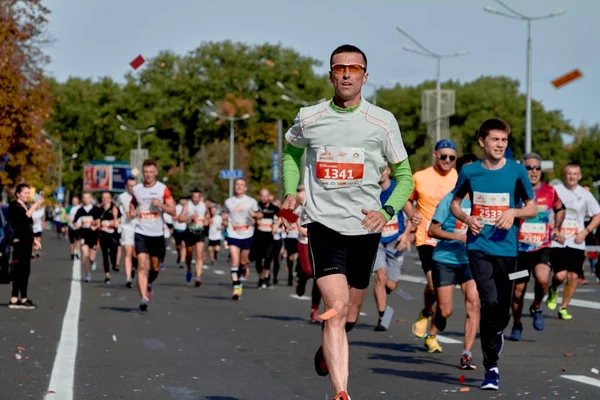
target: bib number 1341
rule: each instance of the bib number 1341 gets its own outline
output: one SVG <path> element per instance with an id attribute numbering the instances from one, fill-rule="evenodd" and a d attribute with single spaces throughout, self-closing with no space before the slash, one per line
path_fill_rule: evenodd
<path id="1" fill-rule="evenodd" d="M 316 177 L 323 186 L 327 188 L 334 188 L 352 186 L 361 186 L 364 173 L 364 149 L 352 147 L 322 147 L 317 150 L 316 165 Z"/>

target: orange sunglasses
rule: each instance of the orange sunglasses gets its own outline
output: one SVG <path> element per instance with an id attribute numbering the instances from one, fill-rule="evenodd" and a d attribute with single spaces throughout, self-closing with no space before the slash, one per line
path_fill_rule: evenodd
<path id="1" fill-rule="evenodd" d="M 331 70 L 334 74 L 339 75 L 343 74 L 346 70 L 347 67 L 351 75 L 352 74 L 359 74 L 365 71 L 365 66 L 360 64 L 335 64 L 331 66 Z"/>

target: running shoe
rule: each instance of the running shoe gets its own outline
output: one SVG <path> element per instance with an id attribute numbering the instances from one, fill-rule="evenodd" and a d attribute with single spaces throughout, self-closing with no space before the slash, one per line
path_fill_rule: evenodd
<path id="1" fill-rule="evenodd" d="M 532 312 L 533 320 L 533 325 L 534 329 L 540 331 L 544 330 L 545 326 L 545 323 L 542 309 L 540 308 L 538 309 L 533 309 L 533 314 Z"/>
<path id="2" fill-rule="evenodd" d="M 191 282 L 192 278 L 192 273 L 191 271 L 187 271 L 186 276 L 186 282 Z"/>
<path id="3" fill-rule="evenodd" d="M 142 312 L 146 312 L 148 309 L 148 301 L 150 300 L 143 298 L 140 303 L 139 308 Z"/>
<path id="4" fill-rule="evenodd" d="M 21 309 L 21 302 L 18 300 L 17 302 L 13 303 L 9 301 L 8 308 L 11 309 Z"/>
<path id="5" fill-rule="evenodd" d="M 261 285 L 261 289 L 267 289 L 268 287 L 267 283 L 263 280 L 263 281 Z"/>
<path id="6" fill-rule="evenodd" d="M 74 260 L 75 259 L 75 255 L 73 254 L 71 254 L 71 260 Z"/>
<path id="7" fill-rule="evenodd" d="M 117 266 L 116 266 L 111 269 L 115 272 L 119 272 L 120 270 L 121 269 Z"/>
<path id="8" fill-rule="evenodd" d="M 184 268 L 184 263 L 182 262 L 179 263 L 179 268 L 182 269 Z"/>
<path id="9" fill-rule="evenodd" d="M 421 311 L 417 320 L 413 325 L 412 327 L 412 331 L 415 337 L 419 338 L 423 338 L 426 335 L 428 326 L 431 319 L 431 316 L 426 317 L 423 312 L 424 311 Z"/>
<path id="10" fill-rule="evenodd" d="M 238 300 L 241 298 L 242 292 L 242 287 L 240 284 L 239 286 L 235 286 L 233 291 L 232 298 L 234 300 Z"/>
<path id="11" fill-rule="evenodd" d="M 195 281 L 195 287 L 200 287 L 202 284 L 202 280 L 199 278 L 198 277 Z"/>
<path id="12" fill-rule="evenodd" d="M 29 299 L 25 300 L 27 301 L 22 301 L 21 299 L 20 305 L 21 303 L 20 309 L 33 310 L 37 309 L 37 305 L 36 305 Z"/>
<path id="13" fill-rule="evenodd" d="M 298 283 L 296 287 L 296 292 L 297 296 L 301 297 L 305 294 L 306 290 L 306 288 L 307 280 L 302 277 L 298 281 Z"/>
<path id="14" fill-rule="evenodd" d="M 374 331 L 378 332 L 382 332 L 387 331 L 387 328 L 386 328 L 381 324 L 382 318 L 379 318 L 378 320 L 378 324 L 375 326 Z"/>
<path id="15" fill-rule="evenodd" d="M 509 336 L 509 340 L 514 341 L 521 341 L 522 339 L 522 335 L 523 329 L 522 324 L 514 324 L 511 331 L 511 335 Z"/>
<path id="16" fill-rule="evenodd" d="M 318 309 L 312 309 L 311 312 L 311 322 L 316 324 L 322 322 L 322 320 L 319 315 Z"/>
<path id="17" fill-rule="evenodd" d="M 549 310 L 555 310 L 557 307 L 557 301 L 558 293 L 554 288 L 550 287 L 546 304 Z"/>
<path id="18" fill-rule="evenodd" d="M 499 388 L 499 376 L 498 369 L 496 368 L 491 368 L 485 372 L 485 375 L 484 380 L 481 385 L 481 389 L 484 390 L 498 390 Z"/>
<path id="19" fill-rule="evenodd" d="M 162 271 L 166 270 L 166 266 L 162 263 L 160 265 L 160 270 Z"/>
<path id="20" fill-rule="evenodd" d="M 351 400 L 351 399 L 345 391 L 343 391 L 334 396 L 333 400 Z"/>
<path id="21" fill-rule="evenodd" d="M 132 284 L 132 279 L 127 279 L 125 284 L 126 288 L 131 289 L 133 285 Z"/>
<path id="22" fill-rule="evenodd" d="M 428 335 L 425 339 L 425 347 L 429 353 L 440 353 L 443 351 L 437 340 L 435 335 Z"/>
<path id="23" fill-rule="evenodd" d="M 475 370 L 477 367 L 473 361 L 471 355 L 463 353 L 460 362 L 462 371 L 463 370 Z"/>
<path id="24" fill-rule="evenodd" d="M 319 376 L 326 376 L 330 373 L 329 372 L 324 356 L 323 351 L 321 345 L 317 351 L 314 358 L 314 364 L 316 372 Z"/>
<path id="25" fill-rule="evenodd" d="M 574 317 L 568 312 L 567 308 L 561 308 L 558 313 L 558 315 L 559 319 L 566 320 L 570 320 Z"/>
<path id="26" fill-rule="evenodd" d="M 106 285 L 110 285 L 111 283 L 111 281 L 109 277 L 106 277 L 104 280 L 104 284 Z"/>
<path id="27" fill-rule="evenodd" d="M 76 253 L 75 255 L 75 259 L 79 260 L 80 259 L 79 254 Z"/>
<path id="28" fill-rule="evenodd" d="M 85 279 L 84 277 L 85 282 L 91 282 L 91 273 L 88 272 L 85 277 Z"/>
<path id="29" fill-rule="evenodd" d="M 263 280 L 261 279 L 260 278 L 257 285 L 257 289 L 259 290 L 263 289 Z"/>

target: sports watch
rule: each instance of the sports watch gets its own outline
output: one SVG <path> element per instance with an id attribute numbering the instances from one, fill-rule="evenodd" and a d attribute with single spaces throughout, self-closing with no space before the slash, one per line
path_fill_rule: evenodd
<path id="1" fill-rule="evenodd" d="M 389 205 L 385 205 L 381 208 L 392 218 L 393 218 L 395 214 L 395 211 L 393 207 Z"/>

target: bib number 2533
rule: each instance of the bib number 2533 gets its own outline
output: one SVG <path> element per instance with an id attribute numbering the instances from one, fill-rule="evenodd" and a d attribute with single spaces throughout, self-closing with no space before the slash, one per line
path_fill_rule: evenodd
<path id="1" fill-rule="evenodd" d="M 327 188 L 335 188 L 353 186 L 361 186 L 364 173 L 364 149 L 353 147 L 321 147 L 317 150 L 316 165 L 316 177 L 323 186 Z"/>

